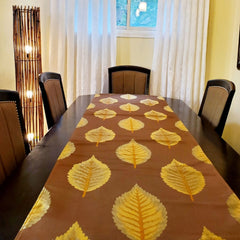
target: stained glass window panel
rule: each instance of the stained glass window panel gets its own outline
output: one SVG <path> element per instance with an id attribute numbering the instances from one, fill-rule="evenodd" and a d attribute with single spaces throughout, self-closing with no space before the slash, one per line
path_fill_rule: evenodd
<path id="1" fill-rule="evenodd" d="M 128 0 L 116 0 L 116 6 L 117 22 L 117 26 L 125 26 L 126 28 L 127 24 L 127 10 Z"/>
<path id="2" fill-rule="evenodd" d="M 156 27 L 157 16 L 157 12 L 158 0 L 147 0 L 143 1 L 139 0 L 131 0 L 130 13 L 130 27 Z"/>

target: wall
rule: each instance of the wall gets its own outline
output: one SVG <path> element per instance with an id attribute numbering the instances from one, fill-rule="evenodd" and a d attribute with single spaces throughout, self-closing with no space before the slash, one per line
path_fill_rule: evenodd
<path id="1" fill-rule="evenodd" d="M 208 38 L 206 80 L 212 79 L 223 78 L 228 79 L 234 82 L 236 87 L 236 91 L 233 100 L 229 114 L 223 134 L 223 139 L 229 143 L 234 149 L 240 153 L 240 143 L 239 139 L 240 135 L 240 113 L 239 109 L 240 97 L 240 72 L 236 66 L 237 61 L 238 41 L 240 18 L 240 0 L 231 0 L 227 1 L 223 0 L 211 0 L 210 5 L 210 13 L 208 33 Z"/>
<path id="2" fill-rule="evenodd" d="M 154 39 L 150 38 L 130 38 L 118 37 L 117 40 L 117 65 L 126 65 L 128 64 L 137 65 L 151 69 L 152 65 Z"/>

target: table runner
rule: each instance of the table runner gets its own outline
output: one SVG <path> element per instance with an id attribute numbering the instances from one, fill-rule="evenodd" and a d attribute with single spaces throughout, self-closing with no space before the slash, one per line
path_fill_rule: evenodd
<path id="1" fill-rule="evenodd" d="M 102 94 L 95 96 L 61 154 L 41 193 L 16 238 L 17 239 L 93 239 L 163 239 L 167 240 L 214 239 L 240 239 L 240 204 L 239 200 L 215 169 L 198 144 L 162 97 L 142 95 L 132 95 Z"/>

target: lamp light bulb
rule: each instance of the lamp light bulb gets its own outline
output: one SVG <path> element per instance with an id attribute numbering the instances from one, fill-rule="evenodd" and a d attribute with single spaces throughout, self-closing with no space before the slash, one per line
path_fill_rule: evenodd
<path id="1" fill-rule="evenodd" d="M 34 133 L 28 133 L 27 135 L 28 141 L 33 141 L 34 137 Z"/>
<path id="2" fill-rule="evenodd" d="M 28 55 L 32 50 L 32 47 L 28 45 L 26 45 L 25 47 L 25 51 Z"/>
<path id="3" fill-rule="evenodd" d="M 33 92 L 29 90 L 27 90 L 26 93 L 27 98 L 31 99 L 33 95 Z"/>

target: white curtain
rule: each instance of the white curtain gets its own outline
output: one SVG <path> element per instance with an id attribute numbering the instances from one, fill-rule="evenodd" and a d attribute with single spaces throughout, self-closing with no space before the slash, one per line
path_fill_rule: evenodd
<path id="1" fill-rule="evenodd" d="M 157 29 L 155 39 L 151 85 L 151 94 L 180 99 L 182 100 L 195 111 L 198 111 L 204 90 L 205 82 L 205 67 L 206 55 L 207 35 L 209 8 L 209 0 L 162 0 L 158 2 L 158 14 Z"/>
<path id="2" fill-rule="evenodd" d="M 108 92 L 108 78 L 107 71 L 108 67 L 115 65 L 116 59 L 116 4 L 115 0 L 50 0 L 49 52 L 49 58 L 48 71 L 57 72 L 61 74 L 68 105 L 72 103 L 74 99 L 80 95 Z"/>

